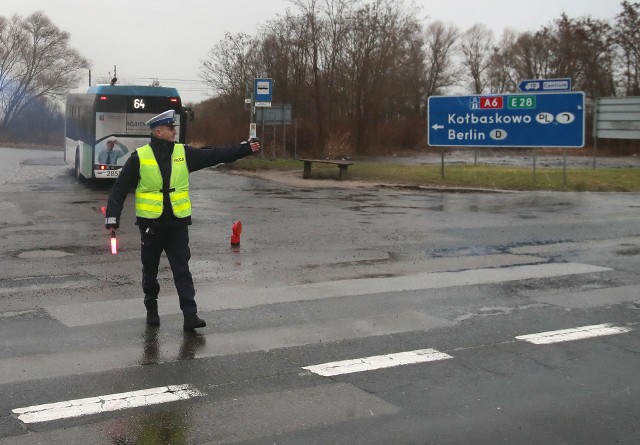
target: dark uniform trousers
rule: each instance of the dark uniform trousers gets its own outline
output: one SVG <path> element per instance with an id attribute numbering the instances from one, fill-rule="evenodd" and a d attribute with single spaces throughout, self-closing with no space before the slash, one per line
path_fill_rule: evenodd
<path id="1" fill-rule="evenodd" d="M 162 252 L 165 252 L 171 268 L 175 285 L 177 290 L 181 310 L 185 313 L 197 313 L 197 306 L 195 300 L 195 291 L 188 263 L 190 258 L 188 226 L 168 229 L 153 229 L 140 227 L 141 237 L 141 259 L 143 267 L 142 276 L 142 285 L 145 296 L 144 302 L 147 309 L 157 309 L 157 299 L 160 288 L 157 278 L 159 263 Z"/>

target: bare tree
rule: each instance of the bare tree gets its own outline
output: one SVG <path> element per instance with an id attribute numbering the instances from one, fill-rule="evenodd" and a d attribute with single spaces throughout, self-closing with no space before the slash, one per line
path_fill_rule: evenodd
<path id="1" fill-rule="evenodd" d="M 425 90 L 425 97 L 443 93 L 445 89 L 456 84 L 458 80 L 458 71 L 454 62 L 454 58 L 456 53 L 456 44 L 460 35 L 458 28 L 453 25 L 446 25 L 440 21 L 436 21 L 427 26 L 425 34 L 425 65 L 426 69 Z"/>
<path id="2" fill-rule="evenodd" d="M 324 28 L 324 41 L 321 47 L 322 68 L 324 73 L 326 91 L 332 93 L 327 102 L 327 115 L 333 121 L 343 118 L 347 102 L 344 94 L 339 94 L 340 90 L 344 92 L 345 81 L 344 70 L 345 42 L 349 32 L 349 23 L 347 19 L 356 4 L 356 0 L 325 0 L 321 5 L 321 10 L 325 19 L 326 24 Z M 335 122 L 331 122 L 332 128 Z"/>
<path id="3" fill-rule="evenodd" d="M 26 107 L 35 100 L 42 97 L 61 98 L 79 82 L 79 70 L 88 68 L 90 63 L 75 50 L 68 47 L 70 35 L 56 27 L 42 12 L 36 12 L 23 19 L 15 15 L 9 22 L 5 19 L 0 21 L 0 32 L 2 39 L 0 54 L 0 132 L 6 131 Z"/>
<path id="4" fill-rule="evenodd" d="M 277 97 L 292 97 L 294 94 L 293 88 L 294 88 L 293 80 L 290 74 L 292 69 L 293 55 L 289 44 L 292 40 L 293 28 L 283 21 L 275 21 L 270 24 L 269 31 L 260 37 L 260 64 L 261 68 L 274 82 L 278 86 L 277 91 Z"/>
<path id="5" fill-rule="evenodd" d="M 512 53 L 513 68 L 519 79 L 566 77 L 571 78 L 576 89 L 584 91 L 591 97 L 602 95 L 610 95 L 615 93 L 614 71 L 614 56 L 615 52 L 614 41 L 610 25 L 603 21 L 586 18 L 572 19 L 563 14 L 559 19 L 535 33 L 523 33 L 506 51 Z"/>
<path id="6" fill-rule="evenodd" d="M 621 5 L 623 10 L 616 18 L 616 23 L 614 35 L 615 41 L 620 49 L 621 79 L 622 87 L 626 95 L 640 95 L 640 3 L 630 3 L 624 0 Z"/>
<path id="7" fill-rule="evenodd" d="M 404 41 L 404 56 L 400 61 L 396 76 L 396 86 L 392 89 L 399 95 L 398 99 L 401 103 L 405 103 L 408 108 L 407 112 L 415 117 L 425 117 L 426 88 L 427 82 L 426 77 L 427 73 L 426 62 L 426 48 L 425 35 L 421 27 L 416 25 L 413 32 L 409 33 Z M 402 109 L 397 111 L 402 114 Z"/>
<path id="8" fill-rule="evenodd" d="M 584 77 L 584 62 L 583 64 L 584 53 L 587 49 L 585 43 L 587 39 L 586 30 L 579 24 L 568 18 L 567 14 L 562 14 L 560 18 L 554 22 L 550 28 L 555 44 L 553 48 L 553 53 L 552 76 L 557 77 L 572 77 L 575 79 Z"/>
<path id="9" fill-rule="evenodd" d="M 14 73 L 19 70 L 18 66 L 22 55 L 27 44 L 27 37 L 22 26 L 20 17 L 14 15 L 10 20 L 0 16 L 0 95 L 15 84 Z"/>
<path id="10" fill-rule="evenodd" d="M 283 101 L 292 102 L 303 129 L 311 131 L 312 139 L 306 138 L 316 150 L 323 150 L 329 140 L 351 140 L 361 153 L 374 144 L 382 126 L 407 119 L 412 122 L 420 118 L 428 91 L 425 35 L 413 9 L 402 2 L 387 0 L 366 1 L 358 0 L 292 0 L 299 9 L 298 14 L 289 12 L 264 25 L 254 44 L 249 45 L 249 37 L 229 36 L 213 47 L 202 67 L 203 75 L 219 94 L 228 97 L 239 94 L 242 74 L 248 71 L 246 64 L 251 65 L 253 71 L 263 72 L 275 81 L 274 93 Z M 433 46 L 437 89 L 454 83 L 451 61 L 457 30 L 443 27 Z M 256 48 L 257 57 L 248 61 L 246 48 Z M 402 140 L 409 145 L 416 137 L 412 136 Z"/>
<path id="11" fill-rule="evenodd" d="M 372 139 L 377 127 L 374 122 L 407 113 L 420 112 L 419 99 L 415 100 L 416 93 L 408 85 L 420 87 L 422 83 L 416 77 L 416 71 L 421 72 L 423 67 L 421 27 L 413 18 L 412 11 L 405 9 L 403 3 L 379 0 L 368 4 L 355 0 L 293 0 L 294 4 L 300 8 L 300 15 L 289 14 L 265 25 L 262 35 L 262 61 L 268 72 L 277 80 L 278 92 L 296 105 L 298 116 L 313 124 L 314 146 L 321 149 L 331 140 L 342 140 L 349 135 L 354 140 Z M 359 127 L 367 127 L 366 136 L 357 136 L 363 132 Z"/>
<path id="12" fill-rule="evenodd" d="M 294 4 L 298 6 L 302 13 L 302 18 L 306 32 L 305 47 L 308 54 L 308 61 L 311 74 L 311 91 L 315 113 L 316 143 L 323 147 L 325 140 L 325 104 L 324 89 L 322 84 L 323 80 L 321 69 L 321 45 L 323 37 L 325 22 L 321 17 L 320 0 L 291 0 Z"/>
<path id="13" fill-rule="evenodd" d="M 548 78 L 553 77 L 553 67 L 556 44 L 555 37 L 549 29 L 545 27 L 541 30 L 534 33 L 530 32 L 522 33 L 514 43 L 513 50 L 513 67 L 519 79 L 529 79 Z"/>
<path id="14" fill-rule="evenodd" d="M 579 60 L 581 77 L 576 77 L 576 86 L 590 97 L 609 96 L 615 94 L 615 70 L 614 66 L 615 54 L 615 40 L 611 26 L 605 21 L 588 18 L 572 20 L 572 35 L 581 37 L 579 48 Z"/>
<path id="15" fill-rule="evenodd" d="M 514 45 L 518 35 L 515 31 L 507 29 L 504 32 L 500 41 L 493 49 L 490 60 L 488 80 L 488 88 L 491 93 L 505 93 L 517 91 L 517 86 L 520 80 L 514 70 Z"/>
<path id="16" fill-rule="evenodd" d="M 412 14 L 405 9 L 403 3 L 389 0 L 378 0 L 364 5 L 354 12 L 351 18 L 350 32 L 346 44 L 346 60 L 351 68 L 348 74 L 351 103 L 351 118 L 353 125 L 353 139 L 357 152 L 363 153 L 376 134 L 379 122 L 383 119 L 388 96 L 398 93 L 393 90 L 394 80 L 406 54 L 405 42 L 415 33 L 415 22 Z"/>
<path id="17" fill-rule="evenodd" d="M 262 42 L 260 60 L 265 73 L 274 80 L 276 87 L 274 93 L 284 101 L 292 103 L 295 109 L 303 111 L 313 107 L 309 95 L 310 75 L 309 61 L 310 57 L 308 31 L 304 18 L 293 15 L 288 12 L 284 16 L 267 23 L 260 37 Z"/>
<path id="18" fill-rule="evenodd" d="M 493 32 L 485 26 L 481 24 L 476 24 L 466 31 L 462 36 L 460 43 L 460 52 L 462 56 L 461 64 L 465 68 L 462 72 L 463 77 L 467 79 L 467 83 L 472 94 L 482 94 L 485 90 L 490 81 L 488 77 L 493 47 Z"/>
<path id="19" fill-rule="evenodd" d="M 200 76 L 207 85 L 211 88 L 213 93 L 225 97 L 232 103 L 241 104 L 247 92 L 251 91 L 253 79 L 257 76 L 255 60 L 258 42 L 255 38 L 243 33 L 236 34 L 226 33 L 224 39 L 213 47 L 209 52 L 209 58 L 202 61 Z"/>

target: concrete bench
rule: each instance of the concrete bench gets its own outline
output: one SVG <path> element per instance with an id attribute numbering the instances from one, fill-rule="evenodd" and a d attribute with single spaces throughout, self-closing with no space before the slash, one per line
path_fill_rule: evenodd
<path id="1" fill-rule="evenodd" d="M 312 163 L 321 163 L 337 165 L 339 168 L 339 174 L 338 179 L 342 180 L 343 176 L 347 169 L 349 165 L 353 165 L 355 163 L 351 161 L 339 160 L 334 160 L 312 159 L 300 159 L 300 161 L 304 162 L 303 178 L 308 179 L 311 175 L 311 167 Z"/>

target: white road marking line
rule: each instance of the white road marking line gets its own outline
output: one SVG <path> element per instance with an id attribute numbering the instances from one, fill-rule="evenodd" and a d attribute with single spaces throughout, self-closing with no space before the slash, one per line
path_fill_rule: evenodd
<path id="1" fill-rule="evenodd" d="M 597 325 L 586 326 L 569 329 L 545 332 L 541 333 L 517 336 L 516 339 L 526 341 L 535 344 L 547 344 L 571 341 L 595 337 L 613 335 L 625 333 L 632 331 L 631 328 L 620 326 L 614 326 L 610 324 L 601 324 Z"/>
<path id="2" fill-rule="evenodd" d="M 35 423 L 82 416 L 137 407 L 183 400 L 206 395 L 188 384 L 159 387 L 136 391 L 67 401 L 15 409 L 11 411 L 17 415 L 19 420 L 25 423 Z"/>
<path id="3" fill-rule="evenodd" d="M 453 357 L 445 353 L 440 352 L 434 349 L 423 349 L 398 353 L 334 362 L 304 367 L 304 369 L 325 377 L 373 370 L 426 362 L 449 359 Z"/>
<path id="4" fill-rule="evenodd" d="M 608 268 L 577 263 L 545 263 L 541 264 L 481 268 L 450 272 L 428 272 L 399 276 L 380 278 L 364 278 L 272 287 L 257 287 L 256 283 L 245 285 L 208 285 L 198 289 L 199 295 L 216 295 L 216 298 L 202 298 L 198 303 L 199 312 L 204 312 L 233 309 L 243 309 L 279 303 L 320 300 L 385 293 L 396 293 L 415 290 L 440 289 L 461 286 L 471 286 L 582 274 L 600 273 L 613 270 Z M 145 317 L 139 310 L 139 300 L 126 299 L 44 307 L 51 316 L 69 327 L 84 326 Z M 171 298 L 161 309 L 160 315 L 181 312 Z"/>

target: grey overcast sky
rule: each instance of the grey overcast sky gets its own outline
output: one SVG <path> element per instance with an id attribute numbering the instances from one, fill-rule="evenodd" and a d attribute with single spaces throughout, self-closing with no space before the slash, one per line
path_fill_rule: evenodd
<path id="1" fill-rule="evenodd" d="M 199 102 L 209 95 L 199 78 L 200 64 L 213 46 L 223 38 L 225 32 L 255 34 L 260 25 L 289 9 L 297 10 L 289 0 L 235 0 L 222 2 L 217 0 L 66 0 L 0 0 L 0 16 L 9 17 L 15 14 L 24 17 L 38 10 L 43 10 L 56 26 L 71 34 L 71 46 L 92 62 L 92 79 L 106 79 L 116 64 L 118 77 L 128 83 L 149 83 L 151 78 L 158 78 L 164 86 L 177 86 L 184 101 Z M 571 18 L 590 16 L 595 19 L 612 20 L 621 12 L 621 0 L 415 0 L 415 4 L 421 8 L 420 18 L 425 24 L 437 20 L 455 24 L 463 31 L 479 22 L 493 30 L 498 39 L 505 28 L 523 31 L 536 30 L 558 18 L 564 11 Z"/>

